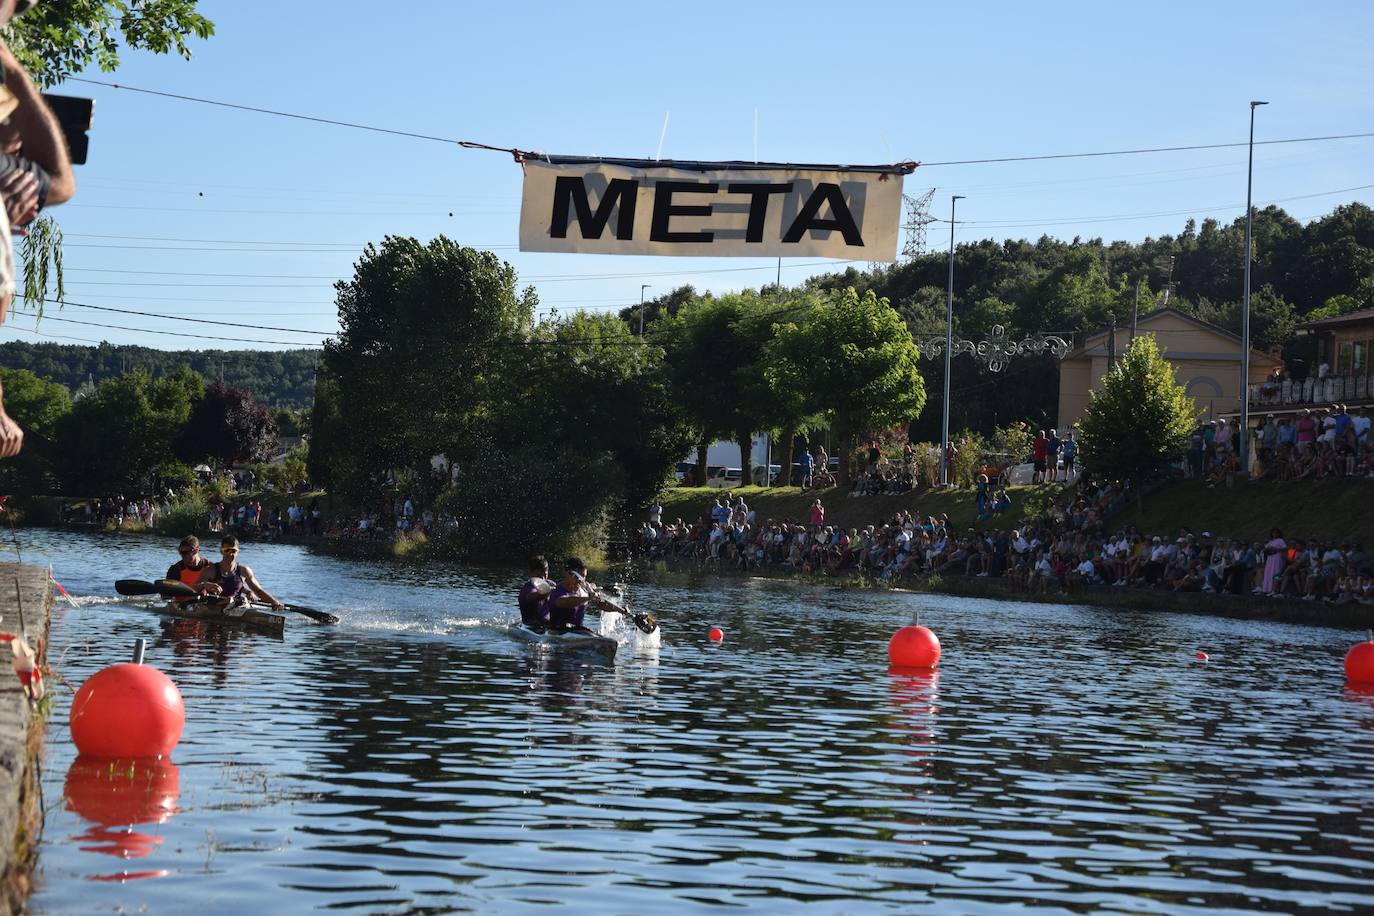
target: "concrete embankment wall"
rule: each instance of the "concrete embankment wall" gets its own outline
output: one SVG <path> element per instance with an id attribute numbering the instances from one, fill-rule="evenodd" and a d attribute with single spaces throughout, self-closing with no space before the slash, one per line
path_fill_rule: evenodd
<path id="1" fill-rule="evenodd" d="M 0 888 L 0 913 L 23 912 L 28 894 L 42 818 L 38 781 L 38 757 L 42 750 L 44 719 L 38 710 L 33 709 L 10 663 L 12 655 L 9 649 L 0 645 L 0 873 L 5 877 Z M 46 649 L 52 596 L 48 569 L 12 563 L 0 563 L 0 632 L 16 634 L 22 630 L 30 645 L 38 651 L 40 644 Z M 44 661 L 44 652 L 40 652 L 40 662 Z"/>

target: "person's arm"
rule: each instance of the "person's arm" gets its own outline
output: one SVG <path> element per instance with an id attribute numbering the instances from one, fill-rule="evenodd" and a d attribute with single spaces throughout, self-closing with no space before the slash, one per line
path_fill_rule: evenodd
<path id="1" fill-rule="evenodd" d="M 276 609 L 281 609 L 285 606 L 267 591 L 256 579 L 250 568 L 239 564 L 245 583 L 253 593 Z"/>
<path id="2" fill-rule="evenodd" d="M 23 440 L 23 432 L 19 425 L 3 410 L 3 390 L 0 386 L 0 458 L 7 458 L 18 454 L 22 448 Z M 0 309 L 0 316 L 3 316 L 3 309 Z"/>
<path id="3" fill-rule="evenodd" d="M 39 92 L 8 47 L 0 42 L 0 64 L 4 70 L 4 84 L 19 102 L 19 106 L 11 116 L 22 139 L 22 154 L 43 168 L 49 174 L 50 182 L 46 204 L 52 206 L 68 201 L 75 194 L 75 180 L 61 127 Z"/>
<path id="4" fill-rule="evenodd" d="M 220 593 L 221 589 L 217 582 L 213 581 L 215 577 L 214 571 L 215 565 L 211 563 L 207 563 L 203 568 L 200 576 L 193 588 L 202 594 L 217 595 Z"/>
<path id="5" fill-rule="evenodd" d="M 165 577 L 168 580 L 179 581 L 179 570 L 180 562 L 171 565 Z"/>

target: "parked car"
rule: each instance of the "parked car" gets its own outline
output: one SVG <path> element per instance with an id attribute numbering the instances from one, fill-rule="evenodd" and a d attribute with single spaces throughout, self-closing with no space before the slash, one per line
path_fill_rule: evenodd
<path id="1" fill-rule="evenodd" d="M 781 473 L 781 466 L 777 464 L 773 464 L 769 466 L 768 476 L 769 480 L 765 483 L 765 468 L 761 465 L 755 466 L 752 471 L 752 481 L 754 486 L 777 486 Z"/>
<path id="2" fill-rule="evenodd" d="M 739 487 L 743 481 L 742 471 L 738 468 L 708 468 L 707 487 L 729 489 Z"/>

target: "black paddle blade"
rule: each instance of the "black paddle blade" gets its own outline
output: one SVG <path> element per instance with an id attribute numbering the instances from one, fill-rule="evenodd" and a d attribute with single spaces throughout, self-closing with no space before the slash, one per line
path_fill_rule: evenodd
<path id="1" fill-rule="evenodd" d="M 156 593 L 166 597 L 194 597 L 201 594 L 185 583 L 178 580 L 161 579 L 153 583 Z"/>
<path id="2" fill-rule="evenodd" d="M 115 589 L 118 594 L 124 596 L 143 596 L 159 594 L 159 589 L 154 583 L 141 580 L 123 579 L 115 581 Z"/>
<path id="3" fill-rule="evenodd" d="M 335 624 L 339 623 L 340 619 L 337 615 L 312 608 L 295 605 L 287 605 L 283 608 L 287 611 L 304 615 L 322 623 Z"/>
<path id="4" fill-rule="evenodd" d="M 637 612 L 632 614 L 632 619 L 636 627 L 646 634 L 650 634 L 656 631 L 659 625 L 654 615 L 646 613 L 639 613 Z"/>

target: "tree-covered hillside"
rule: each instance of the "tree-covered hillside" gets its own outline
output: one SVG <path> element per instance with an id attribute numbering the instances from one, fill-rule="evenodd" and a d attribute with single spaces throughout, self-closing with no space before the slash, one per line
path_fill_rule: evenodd
<path id="1" fill-rule="evenodd" d="M 1039 332 L 1071 337 L 1102 327 L 1111 315 L 1125 325 L 1137 305 L 1141 315 L 1166 304 L 1239 334 L 1244 264 L 1244 216 L 1224 225 L 1213 219 L 1186 222 L 1181 233 L 1131 242 L 1096 239 L 980 240 L 955 246 L 955 336 L 980 341 L 999 323 L 1013 340 Z M 1300 322 L 1374 305 L 1374 209 L 1352 202 L 1304 225 L 1274 205 L 1255 212 L 1250 330 L 1255 348 L 1282 347 L 1291 368 L 1302 371 L 1314 355 L 1314 338 L 1295 334 Z M 1052 356 L 1017 357 L 1003 373 L 994 374 L 966 355 L 953 359 L 951 426 L 989 433 L 996 425 L 1021 419 L 1052 426 L 1057 411 L 1058 369 Z M 904 264 L 870 270 L 851 269 L 811 278 L 806 285 L 820 291 L 874 291 L 900 313 L 917 339 L 944 335 L 948 254 L 937 250 Z M 920 364 L 929 397 L 912 433 L 917 440 L 939 439 L 944 365 L 940 359 L 923 359 Z M 697 293 L 687 286 L 645 303 L 646 319 L 651 322 L 660 313 L 674 314 Z M 621 318 L 637 326 L 639 307 L 622 310 Z M 784 297 L 787 293 L 765 285 L 762 295 Z"/>
<path id="2" fill-rule="evenodd" d="M 103 344 L 96 346 L 68 345 L 17 341 L 0 344 L 0 367 L 29 370 L 40 377 L 63 384 L 73 393 L 89 379 L 96 384 L 135 369 L 143 369 L 155 378 L 170 376 L 181 366 L 188 366 L 208 383 L 222 377 L 226 384 L 251 391 L 260 403 L 273 407 L 308 408 L 313 404 L 316 366 L 321 352 L 315 349 L 281 351 L 233 350 L 164 351 L 135 346 Z"/>

